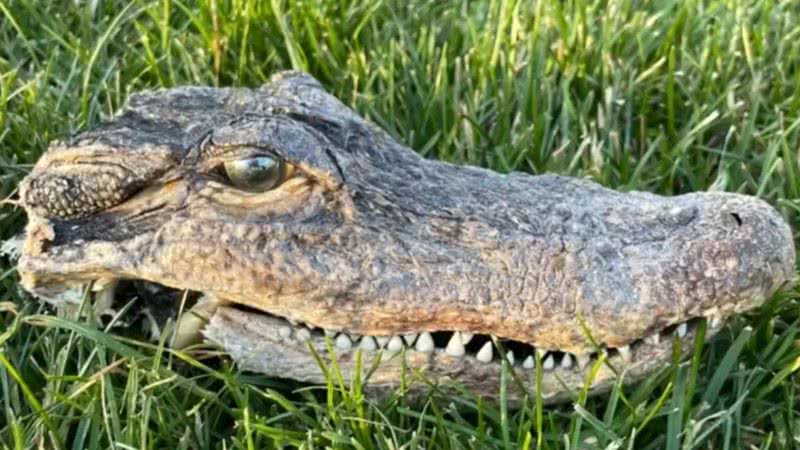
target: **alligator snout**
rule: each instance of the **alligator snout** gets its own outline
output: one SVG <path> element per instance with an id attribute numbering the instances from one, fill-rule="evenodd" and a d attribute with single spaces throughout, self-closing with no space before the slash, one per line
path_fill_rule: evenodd
<path id="1" fill-rule="evenodd" d="M 732 314 L 756 307 L 791 277 L 796 259 L 791 231 L 778 212 L 766 202 L 753 197 L 724 193 L 696 193 L 661 200 L 645 194 L 640 197 L 645 202 L 633 210 L 622 207 L 609 209 L 604 216 L 607 222 L 616 223 L 618 216 L 627 217 L 626 228 L 634 233 L 606 232 L 588 245 L 581 258 L 584 272 L 578 313 L 586 319 L 596 339 L 613 347 L 629 344 L 650 331 L 664 328 L 694 318 L 724 319 Z"/>
<path id="2" fill-rule="evenodd" d="M 714 202 L 709 209 L 716 212 L 719 231 L 710 235 L 708 243 L 710 256 L 715 264 L 710 266 L 706 274 L 709 278 L 717 277 L 727 282 L 721 284 L 713 294 L 734 296 L 737 290 L 740 298 L 734 309 L 740 311 L 748 309 L 761 303 L 769 295 L 793 277 L 796 255 L 791 229 L 776 209 L 764 201 L 754 197 L 734 194 L 707 194 L 712 196 Z M 748 297 L 754 288 L 761 291 L 748 301 Z M 717 271 L 726 275 L 716 275 Z"/>

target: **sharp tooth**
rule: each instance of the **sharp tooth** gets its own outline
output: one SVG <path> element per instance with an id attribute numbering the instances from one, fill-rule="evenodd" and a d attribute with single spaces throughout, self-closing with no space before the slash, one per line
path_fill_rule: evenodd
<path id="1" fill-rule="evenodd" d="M 458 332 L 456 333 L 460 335 L 461 342 L 464 346 L 468 345 L 474 336 L 474 334 L 473 333 L 465 332 Z"/>
<path id="2" fill-rule="evenodd" d="M 104 313 L 112 308 L 115 295 L 116 288 L 118 284 L 115 279 L 106 279 L 102 285 L 102 289 L 96 291 L 94 295 L 94 308 L 99 313 Z M 92 286 L 94 287 L 98 286 L 97 282 Z"/>
<path id="3" fill-rule="evenodd" d="M 278 330 L 278 332 L 279 336 L 285 339 L 287 339 L 291 337 L 292 331 L 290 327 L 288 326 L 281 326 Z"/>
<path id="4" fill-rule="evenodd" d="M 451 337 L 447 345 L 445 350 L 448 355 L 456 357 L 462 357 L 465 353 L 465 348 L 462 340 L 462 336 L 456 331 Z"/>
<path id="5" fill-rule="evenodd" d="M 92 286 L 91 290 L 95 292 L 103 291 L 110 287 L 115 287 L 118 280 L 115 278 L 100 278 L 102 279 L 95 280 Z"/>
<path id="6" fill-rule="evenodd" d="M 156 341 L 160 339 L 161 333 L 161 329 L 157 322 L 153 316 L 149 308 L 144 308 L 143 311 L 147 318 L 150 325 L 150 331 L 152 340 Z"/>
<path id="7" fill-rule="evenodd" d="M 711 328 L 713 329 L 717 328 L 721 326 L 723 321 L 722 320 L 719 316 L 713 316 L 708 319 L 708 323 Z"/>
<path id="8" fill-rule="evenodd" d="M 361 341 L 359 347 L 364 350 L 367 351 L 375 351 L 378 347 L 376 342 L 374 338 L 370 336 L 364 336 Z"/>
<path id="9" fill-rule="evenodd" d="M 379 336 L 375 338 L 380 348 L 381 348 L 385 347 L 388 342 L 390 341 L 390 337 L 388 336 Z"/>
<path id="10" fill-rule="evenodd" d="M 297 327 L 299 323 L 299 322 L 293 319 L 287 319 L 290 324 L 295 327 Z"/>
<path id="11" fill-rule="evenodd" d="M 398 352 L 403 349 L 404 346 L 403 341 L 400 337 L 401 336 L 394 335 L 396 336 L 392 336 L 387 345 L 387 350 L 391 352 Z"/>
<path id="12" fill-rule="evenodd" d="M 617 349 L 621 357 L 624 362 L 628 363 L 632 360 L 631 354 L 631 350 L 629 345 L 625 345 L 627 346 L 622 346 Z"/>
<path id="13" fill-rule="evenodd" d="M 534 359 L 532 355 L 530 355 L 522 362 L 522 367 L 526 369 L 533 369 L 535 365 L 535 363 Z"/>
<path id="14" fill-rule="evenodd" d="M 408 347 L 412 346 L 417 338 L 418 334 L 414 333 L 410 334 L 407 334 L 403 336 L 403 338 Z"/>
<path id="15" fill-rule="evenodd" d="M 333 339 L 335 338 L 337 332 L 335 331 L 329 330 L 325 329 L 327 330 L 323 330 L 325 336 L 330 338 Z"/>
<path id="16" fill-rule="evenodd" d="M 585 354 L 577 355 L 576 358 L 577 363 L 578 367 L 582 370 L 586 368 L 591 359 L 590 354 L 586 353 Z"/>
<path id="17" fill-rule="evenodd" d="M 481 362 L 486 363 L 492 362 L 493 354 L 493 345 L 491 341 L 487 341 L 479 351 L 476 355 L 476 359 Z"/>
<path id="18" fill-rule="evenodd" d="M 688 328 L 687 324 L 685 323 L 681 323 L 676 329 L 675 333 L 676 333 L 678 337 L 682 338 L 683 337 L 687 334 Z"/>
<path id="19" fill-rule="evenodd" d="M 510 351 L 510 350 L 506 352 L 506 358 L 509 364 L 509 365 L 513 366 L 515 362 L 515 357 L 513 351 Z"/>
<path id="20" fill-rule="evenodd" d="M 545 370 L 552 370 L 555 366 L 554 358 L 551 354 L 547 354 L 546 359 L 545 357 L 543 363 L 542 368 Z"/>
<path id="21" fill-rule="evenodd" d="M 311 335 L 310 331 L 308 329 L 304 328 L 298 328 L 295 333 L 295 339 L 301 342 L 304 342 L 310 339 Z"/>
<path id="22" fill-rule="evenodd" d="M 348 335 L 344 333 L 342 333 L 337 336 L 335 343 L 336 347 L 341 350 L 349 350 L 352 346 L 352 342 Z"/>
<path id="23" fill-rule="evenodd" d="M 420 352 L 430 353 L 434 351 L 435 347 L 433 339 L 429 332 L 422 332 L 416 341 L 415 349 Z"/>
<path id="24" fill-rule="evenodd" d="M 716 321 L 721 319 L 721 313 L 720 308 L 716 307 L 712 307 L 712 308 L 705 310 L 703 314 L 708 322 L 709 325 L 712 325 L 712 322 Z"/>
<path id="25" fill-rule="evenodd" d="M 561 361 L 561 362 L 560 366 L 565 369 L 568 369 L 572 367 L 573 361 L 572 355 L 569 353 L 565 353 Z"/>
<path id="26" fill-rule="evenodd" d="M 653 345 L 658 345 L 660 341 L 660 333 L 657 332 L 647 337 L 646 336 L 645 340 L 648 344 Z"/>

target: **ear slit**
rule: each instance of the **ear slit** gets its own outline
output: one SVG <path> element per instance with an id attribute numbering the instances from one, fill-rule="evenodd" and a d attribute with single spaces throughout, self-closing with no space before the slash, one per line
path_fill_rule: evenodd
<path id="1" fill-rule="evenodd" d="M 325 147 L 325 149 L 324 150 L 333 163 L 343 183 L 346 183 L 346 178 L 344 173 L 335 155 L 331 150 L 329 147 Z"/>

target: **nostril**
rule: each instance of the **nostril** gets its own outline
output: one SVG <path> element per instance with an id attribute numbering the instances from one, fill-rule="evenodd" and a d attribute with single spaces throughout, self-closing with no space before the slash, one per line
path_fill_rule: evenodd
<path id="1" fill-rule="evenodd" d="M 739 214 L 737 213 L 730 213 L 730 214 L 735 220 L 738 226 L 742 226 L 743 222 Z"/>

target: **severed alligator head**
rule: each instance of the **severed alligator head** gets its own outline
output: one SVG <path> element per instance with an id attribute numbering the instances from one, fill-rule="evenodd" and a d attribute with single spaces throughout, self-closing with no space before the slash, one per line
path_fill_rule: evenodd
<path id="1" fill-rule="evenodd" d="M 325 356 L 330 341 L 346 381 L 353 378 L 359 350 L 366 370 L 379 354 L 381 363 L 369 375 L 368 385 L 379 388 L 398 386 L 404 368 L 417 369 L 434 382 L 454 380 L 488 397 L 498 391 L 502 352 L 511 362 L 524 387 L 533 391 L 532 373 L 542 370 L 541 394 L 554 400 L 581 386 L 593 361 L 604 355 L 593 383 L 596 391 L 609 387 L 620 368 L 633 381 L 669 363 L 675 342 L 692 340 L 699 320 L 706 317 L 710 337 L 728 316 L 757 307 L 792 277 L 796 254 L 789 227 L 771 206 L 753 197 L 722 193 L 698 193 L 669 198 L 643 193 L 618 193 L 586 180 L 550 175 L 503 174 L 424 159 L 345 107 L 308 75 L 286 72 L 259 89 L 179 88 L 138 93 L 112 122 L 53 145 L 21 184 L 20 195 L 30 220 L 18 269 L 25 289 L 50 301 L 69 301 L 68 292 L 95 281 L 97 296 L 112 297 L 126 279 L 204 294 L 196 309 L 209 321 L 200 323 L 206 338 L 221 345 L 244 366 L 271 375 L 321 383 L 324 377 L 310 348 Z"/>

